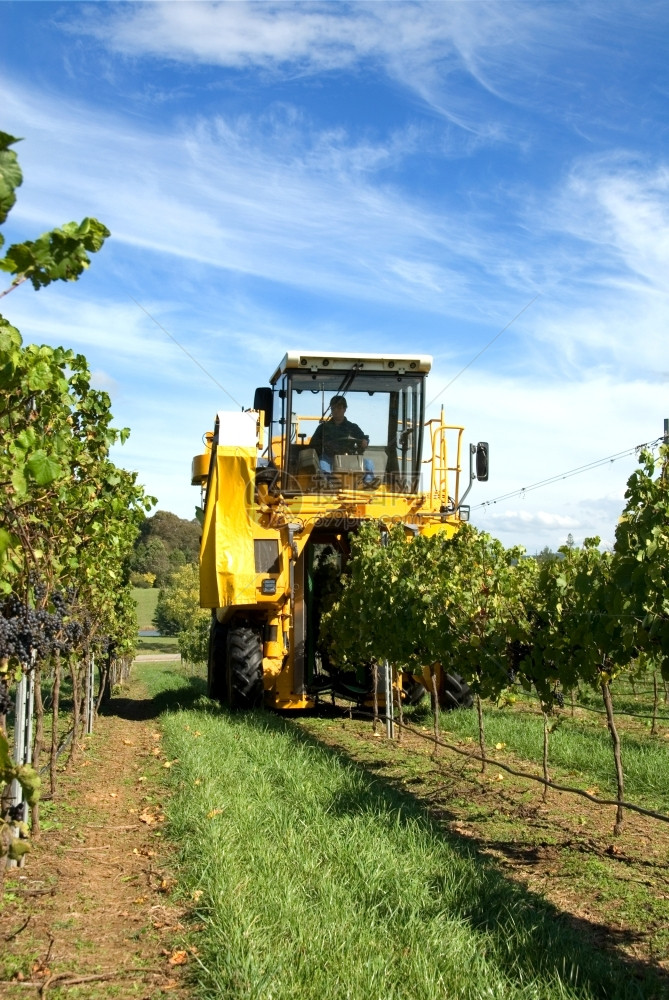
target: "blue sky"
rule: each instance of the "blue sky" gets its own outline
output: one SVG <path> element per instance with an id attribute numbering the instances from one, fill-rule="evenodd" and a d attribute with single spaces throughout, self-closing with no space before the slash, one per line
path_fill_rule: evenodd
<path id="1" fill-rule="evenodd" d="M 3 300 L 2 310 L 29 342 L 63 343 L 87 354 L 97 385 L 111 393 L 116 424 L 133 432 L 113 458 L 138 474 L 160 507 L 191 518 L 198 495 L 189 484 L 190 462 L 217 410 L 250 404 L 287 349 L 428 353 L 435 357 L 429 392 L 434 417 L 443 401 L 448 422 L 466 424 L 468 440 L 491 442 L 491 479 L 471 492 L 472 520 L 508 544 L 523 543 L 531 552 L 598 533 L 610 545 L 634 455 L 521 496 L 497 498 L 660 436 L 669 410 L 669 68 L 669 8 L 666 4 L 509 2 L 355 3 L 0 3 L 0 128 L 18 137 L 24 183 L 4 233 L 9 241 L 27 239 L 66 221 L 94 214 L 113 234 L 81 282 L 34 292 L 25 285 Z M 150 316 L 196 357 L 211 379 L 186 357 Z M 465 371 L 461 370 L 498 334 L 497 340 Z"/>

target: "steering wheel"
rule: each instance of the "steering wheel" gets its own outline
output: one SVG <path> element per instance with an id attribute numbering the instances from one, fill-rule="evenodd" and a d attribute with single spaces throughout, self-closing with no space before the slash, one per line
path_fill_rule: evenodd
<path id="1" fill-rule="evenodd" d="M 349 435 L 338 439 L 335 449 L 335 454 L 351 454 L 355 455 L 362 454 L 362 444 L 364 439 L 357 438 Z"/>

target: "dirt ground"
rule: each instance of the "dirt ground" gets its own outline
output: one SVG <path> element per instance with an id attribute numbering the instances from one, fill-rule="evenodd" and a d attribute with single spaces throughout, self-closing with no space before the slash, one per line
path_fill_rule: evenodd
<path id="1" fill-rule="evenodd" d="M 185 912 L 168 900 L 173 885 L 162 835 L 161 783 L 163 760 L 156 723 L 143 718 L 130 699 L 124 699 L 121 714 L 98 717 L 93 736 L 81 743 L 75 764 L 60 774 L 56 806 L 46 802 L 41 806 L 43 832 L 21 868 L 9 869 L 4 878 L 0 949 L 0 998 L 30 997 L 29 985 L 38 997 L 136 998 L 187 997 L 182 972 L 194 956 L 182 943 Z"/>

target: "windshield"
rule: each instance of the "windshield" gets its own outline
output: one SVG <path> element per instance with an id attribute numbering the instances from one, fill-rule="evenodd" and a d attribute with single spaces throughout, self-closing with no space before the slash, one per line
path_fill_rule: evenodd
<path id="1" fill-rule="evenodd" d="M 357 373 L 315 373 L 301 371 L 286 373 L 279 387 L 282 404 L 282 421 L 284 488 L 302 491 L 315 489 L 362 488 L 381 485 L 405 491 L 416 491 L 418 484 L 422 446 L 422 430 L 424 406 L 422 374 Z"/>

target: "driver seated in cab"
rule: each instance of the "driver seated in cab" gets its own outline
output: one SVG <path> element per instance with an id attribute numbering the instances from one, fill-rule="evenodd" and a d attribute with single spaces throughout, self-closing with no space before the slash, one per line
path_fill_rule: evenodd
<path id="1" fill-rule="evenodd" d="M 330 401 L 331 418 L 319 424 L 311 438 L 310 445 L 318 453 L 321 470 L 326 473 L 332 473 L 334 456 L 338 454 L 362 454 L 369 443 L 369 438 L 358 425 L 346 419 L 347 402 L 344 396 L 336 395 Z M 364 480 L 368 481 L 374 474 L 374 468 L 371 460 L 363 458 Z"/>

